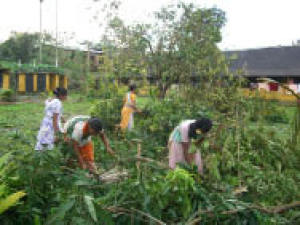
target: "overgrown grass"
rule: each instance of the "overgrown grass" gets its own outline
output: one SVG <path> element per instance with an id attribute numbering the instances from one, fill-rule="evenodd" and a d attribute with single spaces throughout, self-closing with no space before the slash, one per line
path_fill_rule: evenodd
<path id="1" fill-rule="evenodd" d="M 42 99 L 40 102 L 30 103 L 22 103 L 6 105 L 0 105 L 0 126 L 1 136 L 0 134 L 1 149 L 8 150 L 16 150 L 16 146 L 19 144 L 24 144 L 29 146 L 34 147 L 36 140 L 36 136 L 38 132 L 40 125 L 42 119 L 44 115 L 44 103 Z M 80 100 L 80 96 L 76 95 L 70 97 L 67 101 L 63 103 L 64 107 L 65 117 L 67 118 L 76 115 L 89 115 L 89 109 L 93 103 L 85 100 Z M 17 135 L 23 137 L 23 139 L 19 140 L 17 142 L 12 139 Z M 22 143 L 17 143 L 19 141 Z"/>
<path id="2" fill-rule="evenodd" d="M 290 122 L 296 109 L 291 106 L 287 107 L 273 103 L 275 108 L 286 111 L 288 122 L 278 123 L 262 120 L 245 124 L 245 130 L 241 132 L 239 139 L 241 146 L 241 153 L 239 157 L 236 150 L 238 145 L 233 125 L 225 130 L 216 144 L 217 150 L 206 150 L 202 152 L 205 161 L 206 173 L 204 177 L 197 176 L 192 167 L 178 170 L 174 172 L 159 168 L 156 164 L 141 164 L 141 172 L 137 171 L 134 161 L 129 161 L 135 156 L 137 147 L 136 143 L 132 142 L 132 138 L 139 138 L 142 142 L 142 155 L 153 159 L 164 164 L 167 154 L 165 143 L 158 134 L 169 135 L 169 128 L 162 125 L 169 121 L 176 122 L 185 115 L 194 115 L 191 111 L 178 113 L 177 103 L 165 105 L 157 103 L 148 118 L 136 117 L 141 123 L 136 126 L 144 126 L 138 133 L 134 133 L 124 137 L 113 134 L 108 130 L 112 147 L 118 155 L 118 159 L 114 159 L 105 153 L 104 147 L 99 140 L 95 140 L 95 153 L 96 161 L 102 171 L 117 167 L 125 168 L 132 174 L 129 179 L 119 183 L 108 185 L 100 184 L 91 179 L 86 178 L 84 172 L 75 169 L 72 173 L 63 170 L 64 161 L 58 147 L 47 154 L 37 154 L 33 151 L 36 140 L 36 136 L 43 116 L 44 104 L 40 102 L 0 106 L 0 127 L 2 134 L 0 138 L 1 147 L 0 152 L 0 157 L 6 152 L 12 152 L 13 161 L 8 164 L 10 173 L 5 179 L 12 191 L 25 190 L 26 194 L 24 201 L 16 210 L 8 211 L 2 218 L 11 218 L 5 225 L 13 225 L 15 221 L 27 221 L 23 224 L 95 224 L 102 219 L 108 224 L 148 224 L 146 218 L 130 208 L 139 209 L 148 214 L 171 224 L 186 224 L 185 222 L 201 217 L 203 224 L 280 224 L 289 224 L 287 218 L 292 217 L 291 221 L 298 221 L 297 210 L 291 210 L 286 217 L 278 215 L 266 215 L 248 208 L 253 204 L 268 206 L 291 202 L 299 197 L 296 183 L 300 178 L 297 173 L 295 160 L 290 160 L 290 154 L 294 154 L 288 147 L 286 140 L 289 136 Z M 88 114 L 95 100 L 88 100 L 79 95 L 72 95 L 64 104 L 64 111 L 67 118 L 74 115 Z M 232 196 L 232 190 L 240 185 L 245 185 L 249 190 L 240 196 Z M 131 216 L 111 212 L 105 207 L 112 207 L 129 209 Z M 151 105 L 151 98 L 138 98 L 138 104 L 140 108 Z M 198 210 L 207 210 L 219 216 L 213 217 L 200 214 Z M 222 215 L 222 211 L 238 210 L 239 213 L 231 216 Z M 120 116 L 120 111 L 115 114 Z"/>

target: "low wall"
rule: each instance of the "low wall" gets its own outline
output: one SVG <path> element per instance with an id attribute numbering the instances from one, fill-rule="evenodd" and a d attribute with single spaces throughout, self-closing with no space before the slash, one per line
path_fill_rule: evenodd
<path id="1" fill-rule="evenodd" d="M 243 94 L 248 97 L 260 97 L 269 100 L 275 100 L 289 102 L 294 102 L 297 100 L 296 97 L 291 94 L 287 92 L 270 91 L 262 90 L 264 89 L 256 90 L 242 89 Z"/>

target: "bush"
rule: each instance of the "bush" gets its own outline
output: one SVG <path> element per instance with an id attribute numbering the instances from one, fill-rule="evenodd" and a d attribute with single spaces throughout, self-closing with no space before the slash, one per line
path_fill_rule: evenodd
<path id="1" fill-rule="evenodd" d="M 120 96 L 118 97 L 114 97 L 110 99 L 100 100 L 96 103 L 94 104 L 90 110 L 91 117 L 92 116 L 98 117 L 103 121 L 105 129 L 112 130 L 113 130 L 116 124 L 120 123 L 122 105 L 123 105 L 122 97 Z"/>
<path id="2" fill-rule="evenodd" d="M 287 123 L 288 121 L 288 117 L 285 111 L 286 110 L 284 110 L 273 105 L 270 107 L 269 107 L 264 116 L 264 119 L 267 121 L 271 123 Z"/>
<path id="3" fill-rule="evenodd" d="M 154 98 L 152 98 L 143 110 L 146 115 L 138 121 L 138 125 L 140 128 L 140 134 L 144 137 L 149 135 L 155 139 L 159 145 L 166 145 L 169 136 L 171 132 L 182 120 L 189 119 L 195 119 L 203 116 L 207 116 L 211 117 L 209 110 L 207 108 L 200 105 L 195 106 L 186 102 L 183 99 L 171 97 L 171 98 L 159 100 Z"/>
<path id="4" fill-rule="evenodd" d="M 15 98 L 13 90 L 9 89 L 0 89 L 0 99 L 3 101 L 7 102 L 11 102 L 15 100 Z"/>
<path id="5" fill-rule="evenodd" d="M 105 127 L 105 129 L 113 130 L 115 125 L 119 123 L 120 121 L 121 114 L 121 110 L 123 105 L 123 100 L 125 92 L 126 92 L 124 88 L 123 89 L 119 89 L 117 85 L 111 84 L 105 85 L 105 83 L 102 83 L 102 84 L 99 91 L 98 92 L 98 97 L 102 98 L 99 100 L 91 107 L 90 112 L 91 116 L 95 116 L 100 118 L 103 122 Z"/>
<path id="6" fill-rule="evenodd" d="M 286 112 L 283 108 L 278 107 L 275 102 L 268 102 L 264 100 L 255 98 L 251 101 L 249 101 L 249 105 L 248 106 L 250 110 L 250 117 L 249 119 L 254 122 L 255 122 L 261 119 L 271 123 L 287 123 L 288 121 L 288 116 Z"/>

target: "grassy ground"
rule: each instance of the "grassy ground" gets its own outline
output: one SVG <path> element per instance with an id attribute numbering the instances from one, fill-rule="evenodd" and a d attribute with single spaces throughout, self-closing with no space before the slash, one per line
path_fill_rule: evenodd
<path id="1" fill-rule="evenodd" d="M 18 144 L 23 144 L 30 145 L 33 149 L 36 141 L 36 137 L 41 121 L 43 117 L 44 105 L 44 100 L 40 100 L 39 102 L 29 103 L 22 103 L 10 105 L 0 105 L 0 129 L 1 133 L 0 139 L 1 145 L 1 149 L 3 148 L 15 150 Z M 80 98 L 76 97 L 70 97 L 64 104 L 64 114 L 66 118 L 67 118 L 73 115 L 82 115 L 89 114 L 89 109 L 92 103 L 85 101 L 80 101 Z M 16 136 L 20 137 L 21 135 L 22 138 L 15 139 Z M 22 143 L 15 143 L 16 140 L 20 141 Z"/>
<path id="2" fill-rule="evenodd" d="M 15 150 L 18 144 L 23 144 L 30 145 L 33 150 L 36 140 L 36 136 L 38 132 L 41 121 L 43 117 L 44 105 L 44 99 L 34 99 L 36 101 L 28 103 L 22 103 L 6 105 L 0 105 L 0 143 L 1 149 L 11 150 Z M 75 115 L 88 115 L 91 107 L 93 103 L 92 101 L 83 100 L 79 95 L 72 95 L 67 101 L 63 103 L 64 109 L 64 117 L 69 118 Z M 146 98 L 139 98 L 138 106 L 142 107 L 150 100 Z M 16 140 L 15 136 L 22 137 L 17 139 Z"/>
<path id="3" fill-rule="evenodd" d="M 283 203 L 288 203 L 299 198 L 295 175 L 298 171 L 291 166 L 291 161 L 284 152 L 285 148 L 280 145 L 285 142 L 278 141 L 266 132 L 262 132 L 263 136 L 248 132 L 241 149 L 241 161 L 237 164 L 235 153 L 235 144 L 229 145 L 225 148 L 222 169 L 218 170 L 217 152 L 207 153 L 203 152 L 203 156 L 212 155 L 209 157 L 205 157 L 207 176 L 203 177 L 204 182 L 197 186 L 197 191 L 192 190 L 180 192 L 176 190 L 186 190 L 186 178 L 182 179 L 182 175 L 157 168 L 149 164 L 141 164 L 142 171 L 140 175 L 132 172 L 128 172 L 135 175 L 123 183 L 104 187 L 92 184 L 93 189 L 89 187 L 85 176 L 78 171 L 73 177 L 61 169 L 63 160 L 59 151 L 51 151 L 50 155 L 57 155 L 50 161 L 40 161 L 46 154 L 38 154 L 33 151 L 37 134 L 43 114 L 44 109 L 43 98 L 38 101 L 9 105 L 0 105 L 0 156 L 5 152 L 10 152 L 15 156 L 13 160 L 18 163 L 19 186 L 16 190 L 25 190 L 29 197 L 24 200 L 24 205 L 20 204 L 23 208 L 15 214 L 20 217 L 25 215 L 45 219 L 54 215 L 56 209 L 60 212 L 62 207 L 56 208 L 57 205 L 64 206 L 77 195 L 74 210 L 67 213 L 69 217 L 80 214 L 80 218 L 85 215 L 90 216 L 82 210 L 86 206 L 81 200 L 87 196 L 95 196 L 96 202 L 105 201 L 107 205 L 118 205 L 130 208 L 137 208 L 148 213 L 148 205 L 155 205 L 158 210 L 151 209 L 150 214 L 155 213 L 163 216 L 168 208 L 172 209 L 172 213 L 179 212 L 179 214 L 174 214 L 174 218 L 181 214 L 183 210 L 181 200 L 174 203 L 174 199 L 186 199 L 191 198 L 193 202 L 203 204 L 203 210 L 207 209 L 205 205 L 209 202 L 216 205 L 220 212 L 224 210 L 239 209 L 241 203 L 233 203 L 243 201 L 265 206 Z M 100 140 L 95 140 L 95 153 L 97 165 L 102 172 L 119 166 L 135 172 L 135 163 L 127 160 L 136 154 L 137 145 L 130 143 L 130 138 L 109 134 L 109 138 L 113 149 L 117 152 L 118 159 L 113 158 L 105 152 L 103 144 L 99 144 Z M 72 95 L 64 104 L 64 114 L 66 118 L 76 115 L 89 113 L 90 108 L 95 100 L 88 100 L 78 95 Z M 211 188 L 220 176 L 219 171 L 223 171 L 221 184 L 226 183 L 226 187 L 237 186 L 239 181 L 248 188 L 248 193 L 243 194 L 238 201 L 227 196 L 225 189 Z M 256 128 L 262 126 L 269 131 L 276 130 L 276 134 L 285 137 L 290 134 L 290 122 L 276 123 L 262 121 L 247 123 L 247 125 Z M 153 158 L 161 163 L 167 155 L 167 151 L 162 154 L 156 152 L 157 143 L 151 139 L 145 139 L 142 144 L 143 156 Z M 275 104 L 279 108 L 285 111 L 290 121 L 296 108 Z M 138 98 L 138 106 L 142 108 L 152 100 L 149 98 Z M 177 179 L 178 184 L 168 181 L 165 176 L 166 171 Z M 254 216 L 242 210 L 239 215 Z M 210 185 L 211 181 L 213 185 L 206 191 L 205 183 Z M 246 224 L 246 222 L 232 222 L 227 224 Z M 156 199 L 163 201 L 166 206 L 162 206 Z M 255 224 L 280 224 L 284 223 L 267 223 L 252 223 Z M 38 170 L 33 179 L 29 175 Z M 235 168 L 242 168 L 240 175 Z M 177 188 L 181 184 L 185 184 L 184 188 Z M 21 154 L 28 150 L 31 154 Z M 258 128 L 253 132 L 261 132 Z M 145 185 L 140 185 L 141 179 Z M 282 154 L 282 160 L 278 160 Z M 99 209 L 98 214 L 103 212 Z M 229 148 L 233 149 L 232 154 Z M 252 140 L 247 138 L 252 136 Z"/>
<path id="4" fill-rule="evenodd" d="M 15 150 L 18 143 L 16 143 L 14 138 L 16 135 L 24 138 L 18 139 L 17 140 L 22 142 L 18 144 L 24 144 L 29 145 L 34 148 L 36 137 L 40 124 L 41 120 L 43 117 L 44 104 L 44 100 L 40 98 L 40 100 L 33 103 L 23 103 L 8 105 L 0 105 L 0 128 L 1 134 L 0 139 L 1 145 L 1 149 L 3 148 Z M 78 95 L 72 95 L 64 104 L 64 113 L 65 119 L 75 115 L 89 115 L 89 110 L 93 103 L 92 101 L 88 101 L 84 99 Z M 267 129 L 277 129 L 281 130 L 282 135 L 285 136 L 289 135 L 290 123 L 264 123 L 263 126 Z M 290 106 L 280 105 L 286 112 L 290 120 L 292 119 L 295 111 L 295 107 Z M 139 98 L 137 103 L 140 108 L 142 108 L 151 101 L 151 98 Z M 258 123 L 251 123 L 250 126 L 256 127 Z"/>

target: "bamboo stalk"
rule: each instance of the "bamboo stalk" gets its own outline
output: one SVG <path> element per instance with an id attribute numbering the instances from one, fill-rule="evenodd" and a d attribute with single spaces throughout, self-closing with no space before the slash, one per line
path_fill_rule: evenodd
<path id="1" fill-rule="evenodd" d="M 137 145 L 137 158 L 141 157 L 141 145 L 139 142 Z M 137 169 L 139 174 L 140 174 L 140 163 L 142 162 L 138 161 L 137 160 L 136 165 Z"/>

